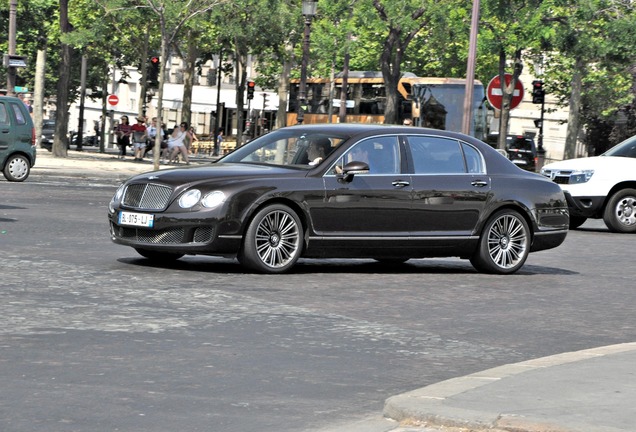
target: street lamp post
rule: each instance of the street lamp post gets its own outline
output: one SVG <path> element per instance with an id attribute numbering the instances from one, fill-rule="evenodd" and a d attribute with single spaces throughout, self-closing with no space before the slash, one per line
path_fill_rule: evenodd
<path id="1" fill-rule="evenodd" d="M 304 113 L 307 101 L 306 100 L 307 96 L 306 91 L 307 71 L 309 52 L 310 41 L 311 21 L 316 14 L 317 4 L 318 0 L 302 0 L 302 12 L 304 19 L 304 28 L 303 49 L 301 67 L 301 73 L 299 90 L 298 95 L 298 102 L 297 123 L 302 125 L 304 118 Z"/>

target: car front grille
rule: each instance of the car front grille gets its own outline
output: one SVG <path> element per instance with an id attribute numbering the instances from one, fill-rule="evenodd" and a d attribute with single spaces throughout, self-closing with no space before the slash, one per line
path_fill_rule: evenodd
<path id="1" fill-rule="evenodd" d="M 569 184 L 570 177 L 572 173 L 572 170 L 544 170 L 543 175 L 549 178 L 553 181 L 558 184 Z"/>
<path id="2" fill-rule="evenodd" d="M 169 200 L 172 194 L 172 189 L 167 186 L 150 183 L 144 183 L 140 184 L 132 184 L 127 186 L 123 197 L 122 204 L 125 206 L 145 210 L 164 210 L 169 203 Z"/>
<path id="3" fill-rule="evenodd" d="M 118 226 L 111 222 L 111 233 L 116 237 L 125 240 L 151 244 L 170 244 L 199 243 L 203 244 L 211 242 L 214 236 L 214 228 L 209 226 L 199 227 L 192 229 L 186 229 L 182 227 L 167 228 L 159 230 L 143 228 L 126 227 Z"/>

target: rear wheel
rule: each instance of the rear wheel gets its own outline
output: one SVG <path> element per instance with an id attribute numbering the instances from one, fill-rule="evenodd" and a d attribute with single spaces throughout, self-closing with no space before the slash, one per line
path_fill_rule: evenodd
<path id="1" fill-rule="evenodd" d="M 615 193 L 608 202 L 604 212 L 603 218 L 605 223 L 611 231 L 621 233 L 632 233 L 636 232 L 636 189 L 624 189 Z"/>
<path id="2" fill-rule="evenodd" d="M 238 257 L 241 264 L 255 271 L 266 273 L 282 273 L 288 270 L 296 263 L 302 251 L 303 228 L 299 218 L 295 212 L 287 206 L 279 204 L 275 204 L 265 207 L 256 213 L 249 225 L 244 238 L 242 249 Z"/>
<path id="3" fill-rule="evenodd" d="M 174 261 L 184 256 L 184 254 L 172 253 L 161 252 L 150 250 L 143 249 L 139 248 L 134 248 L 140 255 L 153 261 L 162 262 L 169 262 Z"/>
<path id="4" fill-rule="evenodd" d="M 18 155 L 11 155 L 7 161 L 4 168 L 4 174 L 7 180 L 15 182 L 21 182 L 25 180 L 29 176 L 30 170 L 30 165 L 29 161 L 25 156 L 17 154 Z"/>
<path id="5" fill-rule="evenodd" d="M 525 262 L 529 253 L 530 243 L 530 232 L 526 221 L 517 211 L 506 209 L 494 214 L 487 222 L 480 238 L 478 249 L 470 260 L 473 266 L 479 271 L 488 273 L 505 274 L 512 274 L 521 268 Z"/>

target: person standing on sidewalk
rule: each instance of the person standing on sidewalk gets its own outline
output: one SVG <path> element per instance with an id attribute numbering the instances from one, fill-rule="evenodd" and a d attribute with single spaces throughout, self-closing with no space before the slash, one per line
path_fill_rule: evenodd
<path id="1" fill-rule="evenodd" d="M 130 137 L 132 128 L 129 122 L 128 116 L 122 116 L 119 124 L 116 128 L 117 143 L 120 149 L 119 158 L 121 159 L 125 159 L 126 153 L 126 147 L 130 145 Z"/>
<path id="2" fill-rule="evenodd" d="M 145 125 L 145 119 L 141 117 L 136 117 L 137 123 L 131 127 L 133 142 L 135 161 L 143 161 L 144 152 L 146 147 L 147 129 Z"/>

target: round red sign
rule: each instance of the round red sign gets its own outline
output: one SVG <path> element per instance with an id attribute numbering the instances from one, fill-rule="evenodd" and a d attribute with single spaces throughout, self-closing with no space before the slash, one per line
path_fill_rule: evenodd
<path id="1" fill-rule="evenodd" d="M 501 110 L 503 96 L 500 82 L 500 78 L 497 74 L 488 84 L 486 94 L 488 102 L 496 109 Z M 524 94 L 524 89 L 522 83 L 518 80 L 517 81 L 513 93 L 510 109 L 516 108 L 522 101 Z M 509 85 L 512 79 L 512 75 L 507 72 L 504 76 L 506 86 Z"/>
<path id="2" fill-rule="evenodd" d="M 112 94 L 108 96 L 107 101 L 109 104 L 114 106 L 118 104 L 119 100 L 119 99 L 117 95 Z"/>

